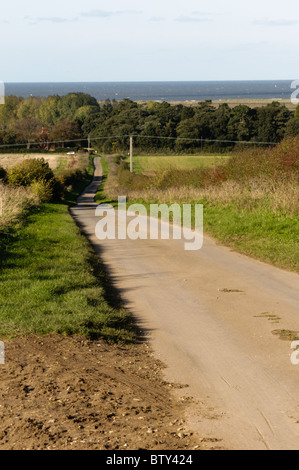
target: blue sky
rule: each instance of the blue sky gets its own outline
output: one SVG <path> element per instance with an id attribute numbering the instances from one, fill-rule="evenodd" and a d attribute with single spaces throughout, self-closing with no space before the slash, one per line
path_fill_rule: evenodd
<path id="1" fill-rule="evenodd" d="M 72 81 L 138 81 L 199 80 L 258 80 L 299 79 L 298 48 L 299 0 L 252 0 L 246 3 L 233 0 L 187 0 L 183 1 L 173 0 L 111 0 L 107 1 L 95 0 L 25 0 L 4 0 L 1 5 L 0 26 L 1 48 L 0 79 L 7 82 Z"/>

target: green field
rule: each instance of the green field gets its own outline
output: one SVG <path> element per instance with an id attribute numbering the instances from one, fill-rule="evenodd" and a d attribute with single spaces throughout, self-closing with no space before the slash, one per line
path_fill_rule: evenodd
<path id="1" fill-rule="evenodd" d="M 163 170 L 174 169 L 182 169 L 191 170 L 197 168 L 203 168 L 215 166 L 226 162 L 231 157 L 227 156 L 210 155 L 206 156 L 163 156 L 165 155 L 157 156 L 134 156 L 133 161 L 134 173 L 153 172 L 158 172 Z M 129 162 L 129 157 L 127 157 L 126 161 Z"/>

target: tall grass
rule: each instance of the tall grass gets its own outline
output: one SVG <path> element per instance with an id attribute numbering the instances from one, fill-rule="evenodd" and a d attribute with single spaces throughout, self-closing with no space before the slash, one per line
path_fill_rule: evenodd
<path id="1" fill-rule="evenodd" d="M 15 223 L 26 214 L 30 207 L 35 206 L 39 204 L 39 199 L 37 195 L 29 188 L 21 187 L 11 187 L 0 183 L 0 230 Z"/>
<path id="2" fill-rule="evenodd" d="M 250 211 L 257 208 L 264 208 L 270 211 L 274 214 L 282 213 L 291 217 L 299 217 L 299 187 L 295 180 L 274 183 L 270 181 L 266 181 L 256 178 L 248 181 L 246 185 L 240 182 L 230 180 L 222 183 L 216 186 L 210 186 L 203 188 L 198 188 L 190 186 L 182 186 L 178 188 L 172 187 L 163 190 L 152 187 L 144 190 L 130 190 L 123 188 L 122 194 L 127 196 L 127 199 L 132 201 L 141 199 L 146 202 L 163 203 L 169 204 L 176 203 L 182 204 L 207 200 L 213 203 L 225 206 L 234 205 L 241 210 L 246 209 Z M 117 192 L 115 187 L 112 188 L 106 185 L 105 194 L 110 197 L 116 197 Z"/>
<path id="3" fill-rule="evenodd" d="M 107 183 L 105 187 L 105 196 L 115 200 L 120 192 L 130 200 L 137 200 L 141 199 L 147 202 L 182 203 L 201 201 L 205 199 L 217 204 L 228 205 L 235 204 L 238 208 L 251 210 L 262 206 L 275 214 L 281 212 L 291 217 L 297 217 L 299 213 L 299 138 L 296 139 L 288 139 L 274 149 L 257 149 L 249 150 L 233 156 L 227 163 L 211 168 L 188 170 L 180 170 L 176 168 L 160 172 L 154 177 L 131 174 L 123 163 L 118 166 L 112 158 L 107 159 L 110 171 Z"/>

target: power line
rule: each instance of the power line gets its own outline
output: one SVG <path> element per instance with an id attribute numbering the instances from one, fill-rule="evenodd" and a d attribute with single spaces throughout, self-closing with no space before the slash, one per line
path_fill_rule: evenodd
<path id="1" fill-rule="evenodd" d="M 77 142 L 88 141 L 89 137 L 83 137 L 79 139 L 64 140 L 56 141 L 51 141 L 31 142 L 27 142 L 12 144 L 6 144 L 0 145 L 0 148 L 15 147 L 22 147 L 30 145 L 39 145 L 60 144 L 73 143 Z M 108 137 L 102 137 L 96 138 L 90 137 L 90 140 L 98 140 L 102 139 L 102 140 L 114 138 L 130 137 L 128 136 L 112 136 Z"/>
<path id="2" fill-rule="evenodd" d="M 247 141 L 242 141 L 222 140 L 215 139 L 191 138 L 170 137 L 164 137 L 160 136 L 158 137 L 154 136 L 138 135 L 133 135 L 133 137 L 138 137 L 157 139 L 162 139 L 181 140 L 188 141 L 209 142 L 230 143 L 246 144 L 250 144 L 257 145 L 257 144 L 262 145 L 277 145 L 278 143 L 271 142 L 267 142 Z"/>
<path id="3" fill-rule="evenodd" d="M 13 144 L 6 144 L 0 145 L 0 148 L 7 148 L 31 146 L 41 144 L 45 145 L 56 144 L 63 144 L 79 142 L 86 141 L 95 141 L 115 139 L 119 139 L 128 138 L 132 137 L 140 139 L 145 138 L 149 139 L 162 140 L 172 140 L 177 141 L 196 142 L 221 143 L 239 144 L 246 145 L 271 145 L 275 146 L 279 143 L 269 142 L 247 141 L 221 140 L 219 139 L 188 138 L 176 137 L 150 136 L 137 134 L 130 134 L 132 135 L 111 136 L 99 137 L 95 137 L 89 136 L 78 139 L 55 141 L 30 142 L 26 142 Z"/>

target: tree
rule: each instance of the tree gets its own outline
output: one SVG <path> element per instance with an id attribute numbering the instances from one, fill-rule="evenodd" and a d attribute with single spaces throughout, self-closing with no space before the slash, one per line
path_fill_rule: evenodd
<path id="1" fill-rule="evenodd" d="M 19 98 L 15 96 L 11 95 L 12 96 L 7 96 L 5 99 L 5 104 L 0 106 L 0 129 L 5 129 L 9 127 L 16 120 L 17 110 L 20 104 L 24 101 L 23 98 Z"/>
<path id="2" fill-rule="evenodd" d="M 257 110 L 257 137 L 258 141 L 265 142 L 280 142 L 283 138 L 285 134 L 287 122 L 288 122 L 291 116 L 291 112 L 284 106 L 281 106 L 279 102 L 274 102 L 266 106 L 262 107 Z"/>
<path id="3" fill-rule="evenodd" d="M 100 110 L 98 106 L 85 105 L 77 109 L 77 110 L 74 115 L 74 120 L 77 121 L 80 126 L 80 127 L 89 119 L 98 114 Z"/>
<path id="4" fill-rule="evenodd" d="M 234 108 L 231 113 L 231 117 L 228 123 L 227 130 L 227 140 L 238 141 L 250 141 L 253 137 L 255 135 L 256 111 L 245 105 L 239 105 Z"/>
<path id="5" fill-rule="evenodd" d="M 41 132 L 42 127 L 39 121 L 35 119 L 22 119 L 14 123 L 13 129 L 16 135 L 16 141 L 20 143 L 27 143 L 27 149 L 30 149 L 30 143 L 34 143 L 38 137 Z"/>
<path id="6" fill-rule="evenodd" d="M 198 128 L 199 132 L 199 136 L 204 139 L 213 139 L 214 135 L 213 128 L 214 130 L 215 112 L 216 112 L 215 108 L 210 100 L 206 100 L 205 102 L 199 103 L 198 109 L 196 107 L 195 113 L 194 120 L 195 118 Z"/>
<path id="7" fill-rule="evenodd" d="M 286 136 L 294 137 L 298 135 L 299 135 L 299 118 L 295 117 L 291 119 L 290 119 L 287 124 L 286 127 Z"/>
<path id="8" fill-rule="evenodd" d="M 150 116 L 145 119 L 145 121 L 142 126 L 140 136 L 147 136 L 149 137 L 144 137 L 136 140 L 136 144 L 139 148 L 144 149 L 151 149 L 155 150 L 161 147 L 161 139 L 155 139 L 153 138 L 161 136 L 161 124 L 158 118 L 154 116 Z"/>
<path id="9" fill-rule="evenodd" d="M 61 98 L 58 96 L 50 96 L 42 101 L 39 108 L 39 118 L 42 123 L 47 126 L 53 126 L 57 124 L 60 119 L 58 107 L 58 104 Z"/>
<path id="10" fill-rule="evenodd" d="M 15 143 L 16 141 L 16 136 L 13 130 L 9 129 L 5 130 L 0 131 L 0 144 L 3 145 L 10 145 Z"/>
<path id="11" fill-rule="evenodd" d="M 232 111 L 227 104 L 223 104 L 215 111 L 214 116 L 214 135 L 215 139 L 224 140 L 229 140 L 228 137 L 228 126 L 232 115 Z"/>
<path id="12" fill-rule="evenodd" d="M 70 93 L 60 99 L 57 105 L 58 110 L 59 114 L 61 120 L 73 120 L 76 112 L 80 108 L 86 106 L 93 106 L 100 110 L 100 106 L 95 98 L 87 94 L 81 93 Z"/>
<path id="13" fill-rule="evenodd" d="M 80 139 L 81 135 L 80 134 L 80 130 L 77 122 L 72 121 L 68 120 L 64 120 L 57 123 L 52 130 L 50 136 L 50 140 L 52 141 L 59 142 L 63 145 L 61 146 L 64 147 L 64 142 L 67 141 L 75 140 Z"/>
<path id="14" fill-rule="evenodd" d="M 177 136 L 178 140 L 176 142 L 176 148 L 180 151 L 187 148 L 196 148 L 201 145 L 199 141 L 202 137 L 200 128 L 196 117 L 193 117 L 180 122 L 180 123 L 177 127 L 176 132 L 177 130 Z M 192 140 L 197 139 L 199 140 Z"/>
<path id="15" fill-rule="evenodd" d="M 42 101 L 42 98 L 36 97 L 31 97 L 21 102 L 17 110 L 17 118 L 21 120 L 24 119 L 39 119 L 39 109 L 41 105 Z"/>

